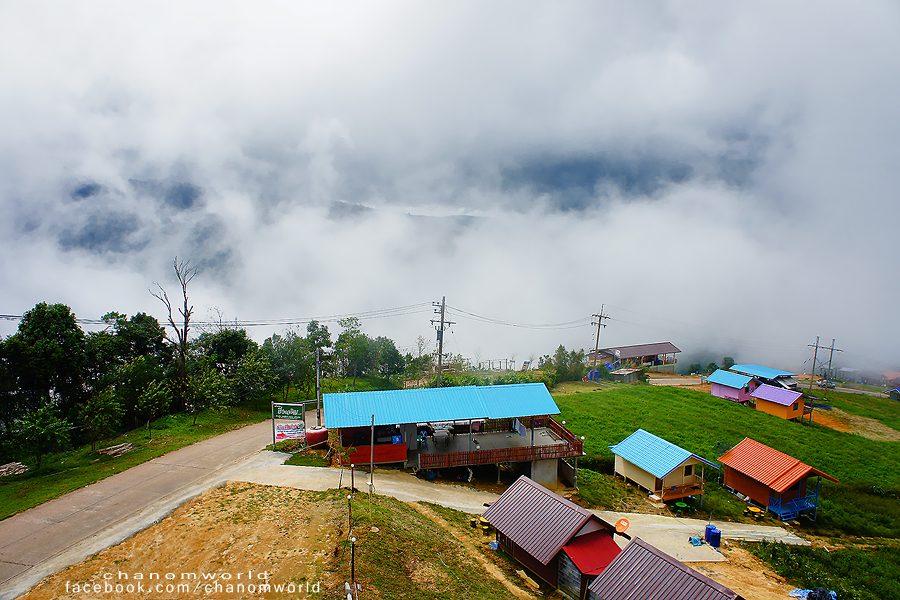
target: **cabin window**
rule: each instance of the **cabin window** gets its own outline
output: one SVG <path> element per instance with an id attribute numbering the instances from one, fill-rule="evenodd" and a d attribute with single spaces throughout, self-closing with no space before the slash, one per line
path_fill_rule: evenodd
<path id="1" fill-rule="evenodd" d="M 794 411 L 798 410 L 799 402 L 795 402 L 793 405 L 793 409 Z"/>
<path id="2" fill-rule="evenodd" d="M 684 468 L 684 476 L 691 476 L 693 473 L 693 466 L 692 464 L 690 465 L 686 465 Z"/>

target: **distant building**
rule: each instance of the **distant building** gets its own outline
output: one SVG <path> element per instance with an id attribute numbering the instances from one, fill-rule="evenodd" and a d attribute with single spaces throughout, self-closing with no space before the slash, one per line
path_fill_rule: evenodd
<path id="1" fill-rule="evenodd" d="M 637 368 L 621 368 L 614 371 L 610 372 L 610 376 L 613 381 L 626 384 L 639 382 L 640 378 L 641 370 Z"/>
<path id="2" fill-rule="evenodd" d="M 711 384 L 711 395 L 743 404 L 749 404 L 753 402 L 751 395 L 761 383 L 751 376 L 719 369 L 705 379 Z"/>
<path id="3" fill-rule="evenodd" d="M 718 469 L 715 464 L 705 459 L 642 429 L 638 429 L 620 443 L 609 447 L 615 456 L 615 473 L 636 483 L 666 501 L 704 494 L 702 470 L 705 464 Z"/>
<path id="4" fill-rule="evenodd" d="M 607 568 L 588 587 L 588 600 L 635 600 L 639 599 L 680 600 L 744 600 L 741 596 L 727 587 L 712 580 L 644 541 L 635 537 Z"/>
<path id="5" fill-rule="evenodd" d="M 620 549 L 614 538 L 615 527 L 599 518 L 590 511 L 552 492 L 525 476 L 521 476 L 483 513 L 483 518 L 496 529 L 498 544 L 512 557 L 553 587 L 559 587 L 575 598 L 584 598 L 588 583 L 601 572 L 619 553 Z"/>
<path id="6" fill-rule="evenodd" d="M 794 390 L 800 389 L 797 381 L 793 379 L 794 373 L 753 364 L 743 364 L 741 365 L 733 365 L 730 369 L 731 371 L 751 376 L 757 379 L 761 382 L 777 387 Z"/>
<path id="7" fill-rule="evenodd" d="M 593 365 L 596 359 L 596 364 L 607 364 L 611 371 L 624 367 L 645 368 L 649 371 L 665 372 L 674 373 L 676 362 L 675 354 L 682 352 L 670 342 L 655 343 L 613 347 L 588 352 L 586 361 L 588 365 Z"/>
<path id="8" fill-rule="evenodd" d="M 900 372 L 894 371 L 886 372 L 881 374 L 882 378 L 882 385 L 900 386 Z"/>
<path id="9" fill-rule="evenodd" d="M 835 478 L 785 454 L 749 438 L 744 439 L 718 459 L 724 466 L 724 486 L 749 498 L 758 505 L 769 510 L 783 520 L 791 520 L 804 513 L 812 513 L 813 520 L 817 516 L 820 482 L 822 477 L 837 482 Z M 808 480 L 816 476 L 815 489 L 811 491 Z"/>
<path id="10" fill-rule="evenodd" d="M 755 400 L 757 410 L 788 420 L 800 419 L 804 416 L 812 414 L 812 407 L 807 407 L 805 403 L 805 396 L 800 392 L 763 384 L 749 395 Z"/>

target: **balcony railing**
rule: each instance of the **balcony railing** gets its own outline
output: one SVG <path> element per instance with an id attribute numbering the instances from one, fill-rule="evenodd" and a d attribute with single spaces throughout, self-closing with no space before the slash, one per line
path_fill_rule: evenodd
<path id="1" fill-rule="evenodd" d="M 661 493 L 661 498 L 666 501 L 704 493 L 703 481 L 698 478 L 696 481 L 674 486 L 670 486 L 663 489 Z"/>
<path id="2" fill-rule="evenodd" d="M 424 453 L 418 455 L 418 468 L 425 469 L 448 468 L 448 467 L 515 462 L 529 462 L 535 460 L 543 460 L 581 456 L 581 451 L 574 448 L 569 444 L 516 447 L 461 452 L 441 453 Z"/>

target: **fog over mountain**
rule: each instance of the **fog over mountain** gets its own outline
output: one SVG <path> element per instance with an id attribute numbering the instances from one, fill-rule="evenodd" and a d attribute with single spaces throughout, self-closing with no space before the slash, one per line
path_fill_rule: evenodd
<path id="1" fill-rule="evenodd" d="M 410 351 L 419 335 L 434 340 L 432 303 L 446 296 L 453 325 L 444 349 L 473 358 L 526 360 L 557 348 L 593 348 L 596 331 L 589 316 L 605 308 L 601 346 L 670 340 L 688 353 L 714 352 L 785 369 L 808 370 L 815 339 L 841 347 L 840 364 L 877 370 L 900 368 L 898 204 L 900 144 L 900 9 L 896 3 L 654 2 L 255 3 L 184 2 L 122 3 L 87 0 L 76 3 L 22 2 L 0 4 L 0 115 L 0 313 L 19 316 L 40 301 L 68 303 L 80 318 L 95 319 L 111 310 L 164 317 L 163 306 L 146 291 L 155 281 L 174 292 L 173 258 L 188 259 L 201 270 L 189 289 L 199 318 L 297 321 L 317 317 L 337 331 L 334 316 L 360 313 L 366 334 L 388 336 Z M 249 328 L 258 342 L 284 326 L 272 325 Z M 16 320 L 0 321 L 0 335 L 15 332 Z"/>

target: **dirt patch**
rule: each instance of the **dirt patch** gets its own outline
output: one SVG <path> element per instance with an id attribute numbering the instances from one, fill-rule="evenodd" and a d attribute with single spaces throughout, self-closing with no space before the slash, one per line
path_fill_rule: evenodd
<path id="1" fill-rule="evenodd" d="M 723 547 L 722 551 L 727 561 L 717 562 L 691 563 L 691 567 L 717 582 L 725 585 L 748 600 L 784 600 L 796 586 L 788 584 L 754 555 L 738 546 L 731 545 Z"/>
<path id="2" fill-rule="evenodd" d="M 854 415 L 835 408 L 830 411 L 814 410 L 812 417 L 813 421 L 840 431 L 856 434 L 875 441 L 900 441 L 900 432 L 871 418 Z"/>
<path id="3" fill-rule="evenodd" d="M 31 600 L 58 598 L 245 598 L 297 598 L 299 586 L 319 584 L 320 594 L 303 592 L 299 597 L 333 597 L 343 584 L 333 574 L 339 514 L 337 503 L 325 494 L 285 488 L 238 483 L 230 483 L 209 491 L 180 507 L 173 514 L 122 543 L 102 551 L 83 562 L 44 580 L 20 598 Z M 282 592 L 250 593 L 264 583 L 286 586 Z M 104 591 L 106 584 L 123 586 L 123 593 Z M 76 585 L 91 584 L 89 593 L 74 591 Z M 165 586 L 181 584 L 189 587 L 168 591 Z"/>

